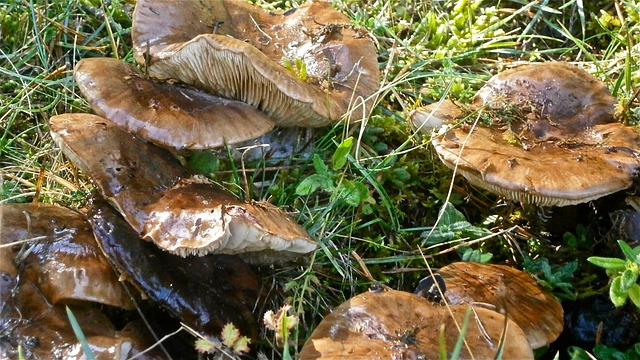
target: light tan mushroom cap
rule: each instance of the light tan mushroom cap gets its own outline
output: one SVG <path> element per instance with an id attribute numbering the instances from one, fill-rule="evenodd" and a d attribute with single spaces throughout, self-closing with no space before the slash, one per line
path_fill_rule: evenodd
<path id="1" fill-rule="evenodd" d="M 462 305 L 447 307 L 432 304 L 427 300 L 415 294 L 392 290 L 382 290 L 377 292 L 363 293 L 349 300 L 338 307 L 322 321 L 305 344 L 300 354 L 300 359 L 368 359 L 435 359 L 440 357 L 439 332 L 444 327 L 446 353 L 451 354 L 460 333 L 456 324 L 462 325 L 468 306 Z M 533 353 L 522 330 L 513 322 L 496 312 L 483 308 L 476 307 L 470 318 L 465 339 L 475 359 L 493 359 L 499 347 L 500 336 L 506 324 L 506 337 L 502 359 L 533 359 Z M 464 345 L 459 359 L 468 359 L 473 358 Z"/>
<path id="2" fill-rule="evenodd" d="M 260 136 L 273 128 L 274 124 L 265 114 L 242 102 L 221 98 L 190 87 L 148 80 L 133 66 L 113 58 L 88 58 L 80 61 L 75 68 L 74 75 L 79 88 L 97 114 L 123 127 L 132 133 L 163 147 L 181 149 L 207 149 L 240 142 Z"/>
<path id="3" fill-rule="evenodd" d="M 323 1 L 310 2 L 285 12 L 271 13 L 240 0 L 220 0 L 212 2 L 195 2 L 186 0 L 161 2 L 139 0 L 134 11 L 132 35 L 136 60 L 142 65 L 148 62 L 150 75 L 162 79 L 175 79 L 224 97 L 245 102 L 264 112 L 274 120 L 277 126 L 300 126 L 313 127 L 324 126 L 336 121 L 349 110 L 351 104 L 360 105 L 379 89 L 379 72 L 375 47 L 372 39 L 351 25 L 348 18 Z M 305 65 L 307 77 L 305 82 L 281 65 L 284 58 L 293 63 L 300 59 Z M 367 114 L 374 102 L 370 100 L 352 116 L 358 118 Z"/>
<path id="4" fill-rule="evenodd" d="M 488 306 L 493 310 L 504 313 L 517 324 L 525 333 L 532 348 L 537 349 L 555 341 L 563 330 L 563 309 L 559 301 L 550 293 L 543 289 L 539 285 L 529 274 L 505 265 L 483 264 L 468 262 L 456 262 L 441 268 L 438 272 L 444 279 L 446 286 L 445 296 L 449 304 L 454 305 L 469 303 L 473 303 L 479 306 Z"/>
<path id="5" fill-rule="evenodd" d="M 629 188 L 640 166 L 640 137 L 637 130 L 613 121 L 613 104 L 615 100 L 608 92 L 605 86 L 587 73 L 564 63 L 548 63 L 515 68 L 493 78 L 477 93 L 474 107 L 498 108 L 508 111 L 514 110 L 523 117 L 489 125 L 478 124 L 474 126 L 466 124 L 451 128 L 454 120 L 449 120 L 432 142 L 440 158 L 448 167 L 455 169 L 471 183 L 512 200 L 546 206 L 565 206 L 587 202 Z M 452 119 L 459 116 L 458 112 L 450 111 Z"/>
<path id="6" fill-rule="evenodd" d="M 302 228 L 277 207 L 267 203 L 249 203 L 241 201 L 227 193 L 208 184 L 187 183 L 178 185 L 164 194 L 162 198 L 145 209 L 149 215 L 144 226 L 144 235 L 155 242 L 160 248 L 182 256 L 195 255 L 202 255 L 210 253 L 223 254 L 232 254 L 243 253 L 245 257 L 252 253 L 250 261 L 263 263 L 271 261 L 259 259 L 273 257 L 273 261 L 286 259 L 315 250 L 316 244 Z"/>
<path id="7" fill-rule="evenodd" d="M 88 174 L 102 194 L 122 215 L 137 232 L 163 249 L 184 256 L 193 254 L 202 255 L 207 253 L 224 254 L 243 253 L 243 259 L 257 263 L 279 262 L 313 251 L 317 245 L 298 224 L 274 206 L 241 202 L 213 185 L 203 183 L 183 168 L 180 163 L 165 150 L 143 141 L 103 118 L 87 114 L 65 114 L 52 117 L 50 121 L 51 135 L 73 163 Z"/>
<path id="8" fill-rule="evenodd" d="M 441 102 L 433 103 L 426 106 L 414 109 L 409 115 L 409 119 L 413 128 L 417 131 L 429 134 L 434 130 L 441 128 L 445 124 L 450 124 L 457 119 L 459 119 L 464 113 L 462 109 L 450 100 L 444 100 Z"/>

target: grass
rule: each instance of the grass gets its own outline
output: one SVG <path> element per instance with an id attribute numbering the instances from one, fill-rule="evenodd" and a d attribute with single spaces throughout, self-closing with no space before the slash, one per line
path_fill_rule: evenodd
<path id="1" fill-rule="evenodd" d="M 264 281 L 282 295 L 266 307 L 276 310 L 286 302 L 300 318 L 289 339 L 293 357 L 320 320 L 332 308 L 378 281 L 401 290 L 413 290 L 429 265 L 435 267 L 465 258 L 518 265 L 530 264 L 537 277 L 564 297 L 581 297 L 606 290 L 606 282 L 590 281 L 598 272 L 584 260 L 596 250 L 616 257 L 615 239 L 605 220 L 597 220 L 599 207 L 611 209 L 596 201 L 587 217 L 556 227 L 535 209 L 507 203 L 456 178 L 438 160 L 424 137 L 411 133 L 405 117 L 415 107 L 449 97 L 466 103 L 488 78 L 514 62 L 564 60 L 578 64 L 606 83 L 620 102 L 618 113 L 621 121 L 636 125 L 640 118 L 636 95 L 639 81 L 640 2 L 632 1 L 518 1 L 334 0 L 336 7 L 343 10 L 356 25 L 370 31 L 379 45 L 379 61 L 382 74 L 379 103 L 369 118 L 340 124 L 314 134 L 315 146 L 310 155 L 297 157 L 286 165 L 264 162 L 242 163 L 228 160 L 225 150 L 187 154 L 186 161 L 246 199 L 264 199 L 295 212 L 296 218 L 321 245 L 307 265 L 273 270 Z M 47 119 L 55 114 L 91 111 L 73 83 L 72 70 L 76 62 L 84 57 L 106 56 L 131 61 L 130 33 L 132 2 L 119 0 L 102 3 L 96 0 L 66 1 L 8 0 L 0 4 L 0 182 L 0 203 L 43 202 L 82 208 L 92 184 L 57 151 L 48 134 Z M 260 347 L 269 355 L 281 355 L 272 333 L 265 332 Z M 273 9 L 285 8 L 303 1 L 257 0 L 258 5 Z M 550 234 L 548 227 L 560 228 Z M 575 261 L 579 266 L 566 267 Z"/>

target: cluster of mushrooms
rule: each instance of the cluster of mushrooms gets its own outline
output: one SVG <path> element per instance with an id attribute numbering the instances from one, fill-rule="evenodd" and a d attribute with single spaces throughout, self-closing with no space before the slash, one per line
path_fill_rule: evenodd
<path id="1" fill-rule="evenodd" d="M 563 61 L 519 66 L 495 75 L 476 93 L 472 106 L 464 106 L 448 100 L 415 110 L 410 116 L 413 126 L 425 133 L 435 132 L 432 142 L 441 161 L 475 185 L 514 201 L 543 206 L 566 206 L 588 202 L 630 187 L 640 167 L 640 135 L 634 127 L 624 125 L 614 119 L 615 99 L 604 84 L 579 68 Z M 490 117 L 489 121 L 469 119 L 470 114 Z"/>
<path id="2" fill-rule="evenodd" d="M 317 244 L 283 211 L 267 203 L 242 201 L 183 167 L 172 152 L 215 148 L 256 138 L 277 127 L 322 127 L 348 117 L 365 118 L 371 109 L 380 80 L 374 41 L 324 1 L 313 1 L 282 13 L 270 13 L 239 0 L 194 1 L 186 0 L 162 1 L 138 0 L 134 11 L 132 36 L 137 67 L 115 59 L 90 58 L 79 61 L 73 76 L 96 114 L 62 114 L 50 118 L 50 134 L 68 158 L 91 178 L 97 191 L 87 212 L 45 204 L 2 205 L 2 243 L 15 245 L 0 248 L 2 332 L 11 332 L 11 351 L 2 346 L 0 355 L 14 356 L 19 344 L 30 357 L 81 358 L 81 346 L 71 332 L 64 305 L 71 305 L 94 353 L 117 358 L 138 354 L 155 341 L 138 320 L 118 331 L 94 303 L 130 310 L 147 297 L 177 320 L 208 336 L 216 336 L 226 323 L 233 323 L 245 336 L 258 337 L 259 278 L 253 265 L 281 262 L 312 252 Z M 639 133 L 612 120 L 614 100 L 601 83 L 582 71 L 562 62 L 516 68 L 494 77 L 476 96 L 474 109 L 503 107 L 506 102 L 526 110 L 525 121 L 476 126 L 459 120 L 464 111 L 451 101 L 416 111 L 411 120 L 421 130 L 440 128 L 433 142 L 441 159 L 472 182 L 518 201 L 561 206 L 588 201 L 628 187 L 640 164 Z M 544 291 L 528 275 L 504 266 L 458 263 L 439 270 L 438 277 L 416 290 L 428 298 L 380 287 L 353 298 L 328 315 L 303 348 L 301 358 L 432 358 L 452 349 L 460 332 L 458 327 L 471 305 L 472 313 L 461 357 L 493 358 L 500 350 L 505 358 L 533 358 L 532 350 L 555 340 L 562 329 L 562 309 L 554 297 Z M 466 281 L 481 281 L 488 294 L 468 294 Z M 164 357 L 159 349 L 143 354 L 149 358 Z M 562 167 L 563 171 L 541 172 L 541 168 Z"/>
<path id="3" fill-rule="evenodd" d="M 94 304 L 132 310 L 140 299 L 149 299 L 176 320 L 207 336 L 218 336 L 224 325 L 231 323 L 244 335 L 256 339 L 260 326 L 260 282 L 254 265 L 281 263 L 314 251 L 317 244 L 294 220 L 277 207 L 263 202 L 245 202 L 184 167 L 172 153 L 183 150 L 209 149 L 250 140 L 277 127 L 318 127 L 333 124 L 345 116 L 364 117 L 370 110 L 380 81 L 375 45 L 372 38 L 349 23 L 348 18 L 323 1 L 313 1 L 285 12 L 271 13 L 240 0 L 192 1 L 188 0 L 158 1 L 138 0 L 134 10 L 132 36 L 138 68 L 113 58 L 89 58 L 81 60 L 74 69 L 75 80 L 96 114 L 64 114 L 50 117 L 50 133 L 67 158 L 90 177 L 96 190 L 87 212 L 44 204 L 2 205 L 2 245 L 2 272 L 2 339 L 11 339 L 0 347 L 2 356 L 15 357 L 19 346 L 28 357 L 81 358 L 82 349 L 71 330 L 64 305 L 71 306 L 93 352 L 101 358 L 125 358 L 139 353 L 155 341 L 138 322 L 118 332 Z M 150 359 L 164 356 L 157 351 L 143 354 Z"/>

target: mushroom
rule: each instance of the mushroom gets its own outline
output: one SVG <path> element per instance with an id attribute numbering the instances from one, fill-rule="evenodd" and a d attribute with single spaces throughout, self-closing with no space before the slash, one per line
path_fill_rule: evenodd
<path id="1" fill-rule="evenodd" d="M 83 215 L 75 211 L 59 206 L 44 204 L 9 204 L 0 206 L 0 210 L 3 214 L 2 223 L 2 243 L 6 244 L 29 239 L 36 239 L 27 244 L 26 256 L 20 260 L 21 264 L 20 281 L 34 283 L 51 304 L 66 303 L 73 301 L 89 301 L 119 307 L 125 309 L 133 309 L 134 305 L 115 272 L 98 246 L 90 226 Z"/>
<path id="2" fill-rule="evenodd" d="M 255 338 L 257 334 L 257 322 L 253 314 L 254 305 L 257 301 L 259 287 L 257 275 L 238 257 L 227 255 L 208 255 L 200 257 L 182 258 L 161 250 L 150 242 L 140 241 L 139 234 L 109 205 L 105 201 L 98 199 L 93 201 L 88 213 L 89 221 L 104 252 L 122 274 L 135 285 L 149 298 L 164 308 L 173 316 L 199 332 L 212 336 L 217 336 L 225 324 L 231 322 L 247 336 Z"/>
<path id="3" fill-rule="evenodd" d="M 242 102 L 221 98 L 191 87 L 165 82 L 158 82 L 147 79 L 139 71 L 129 64 L 112 58 L 89 58 L 79 61 L 75 68 L 74 76 L 80 90 L 98 115 L 107 119 L 135 134 L 160 146 L 178 149 L 207 149 L 240 142 L 260 136 L 273 128 L 274 124 L 265 114 Z"/>
<path id="4" fill-rule="evenodd" d="M 243 253 L 244 259 L 258 263 L 270 263 L 298 256 L 313 251 L 317 245 L 298 224 L 276 207 L 240 201 L 217 187 L 191 175 L 181 164 L 166 151 L 145 142 L 98 116 L 85 114 L 65 114 L 50 118 L 52 136 L 67 155 L 80 169 L 88 173 L 105 198 L 113 204 L 135 230 L 164 249 L 182 256 L 194 254 L 203 255 L 208 253 L 227 254 Z M 109 149 L 103 153 L 96 152 L 94 148 Z"/>
<path id="5" fill-rule="evenodd" d="M 300 353 L 300 359 L 426 359 L 439 358 L 443 349 L 450 356 L 460 335 L 460 329 L 470 305 L 446 306 L 435 305 L 420 296 L 405 292 L 381 289 L 358 295 L 339 306 L 320 323 L 305 344 Z M 477 358 L 482 359 L 494 358 L 499 351 L 501 338 L 503 347 L 502 358 L 509 359 L 533 359 L 533 353 L 522 330 L 512 321 L 498 313 L 484 308 L 472 307 L 467 329 L 464 337 L 465 341 L 459 359 Z M 439 341 L 440 335 L 444 337 L 444 344 Z"/>
<path id="6" fill-rule="evenodd" d="M 137 2 L 133 17 L 132 36 L 135 60 L 147 69 L 150 75 L 159 79 L 175 79 L 227 98 L 242 101 L 264 112 L 275 121 L 276 126 L 293 126 L 316 127 L 325 126 L 340 119 L 352 106 L 359 111 L 352 116 L 358 118 L 366 116 L 373 105 L 372 96 L 379 88 L 379 71 L 374 43 L 368 35 L 351 24 L 348 18 L 334 9 L 325 1 L 312 1 L 284 12 L 268 12 L 239 0 L 221 0 L 213 2 L 195 2 L 187 0 L 160 2 L 142 0 Z M 282 62 L 293 64 L 295 74 L 285 68 Z"/>
<path id="7" fill-rule="evenodd" d="M 566 206 L 590 201 L 627 188 L 632 184 L 633 177 L 640 167 L 640 136 L 635 129 L 613 121 L 614 99 L 603 84 L 584 71 L 565 63 L 545 63 L 518 67 L 494 77 L 478 92 L 474 100 L 474 107 L 497 120 L 489 125 L 464 123 L 457 125 L 450 119 L 431 141 L 444 164 L 461 174 L 471 183 L 512 200 L 544 206 Z M 426 110 L 419 110 L 414 117 L 416 126 L 421 124 Z M 459 118 L 458 114 L 451 113 L 448 106 L 442 108 L 439 118 L 449 115 Z M 494 114 L 499 105 L 501 110 Z"/>
<path id="8" fill-rule="evenodd" d="M 530 344 L 533 349 L 540 348 L 556 340 L 563 329 L 563 308 L 557 299 L 549 292 L 541 288 L 534 278 L 526 273 L 508 266 L 493 264 L 484 264 L 469 262 L 456 262 L 443 267 L 435 275 L 442 278 L 445 286 L 441 288 L 448 305 L 458 305 L 467 303 L 479 306 L 485 306 L 506 315 L 518 325 L 524 332 Z"/>

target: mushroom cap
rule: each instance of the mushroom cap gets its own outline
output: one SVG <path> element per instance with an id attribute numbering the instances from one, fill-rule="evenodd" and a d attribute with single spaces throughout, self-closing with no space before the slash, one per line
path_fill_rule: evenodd
<path id="1" fill-rule="evenodd" d="M 324 126 L 336 121 L 350 109 L 351 104 L 362 105 L 353 116 L 357 118 L 367 114 L 374 102 L 370 97 L 379 89 L 379 71 L 375 46 L 372 39 L 350 25 L 348 18 L 323 1 L 309 2 L 285 12 L 268 12 L 239 0 L 223 0 L 212 2 L 195 2 L 186 0 L 163 2 L 143 0 L 137 2 L 133 17 L 132 37 L 136 62 L 148 65 L 150 75 L 162 79 L 175 79 L 227 98 L 243 101 L 257 108 L 273 118 L 277 126 L 298 126 L 315 127 Z M 280 65 L 284 58 L 293 63 L 301 60 L 304 66 L 307 82 Z"/>
<path id="2" fill-rule="evenodd" d="M 427 300 L 414 294 L 392 290 L 364 293 L 352 298 L 335 309 L 319 324 L 305 344 L 300 354 L 300 359 L 394 359 L 439 358 L 439 333 L 443 327 L 447 354 L 451 353 L 460 334 L 457 325 L 462 325 L 468 306 L 464 305 L 446 307 L 434 305 Z M 477 316 L 472 315 L 469 321 L 465 339 L 475 359 L 489 359 L 495 357 L 502 332 L 506 325 L 503 359 L 533 359 L 533 354 L 524 334 L 516 324 L 499 313 L 483 308 L 474 307 L 474 311 Z M 472 358 L 464 344 L 459 359 Z"/>
<path id="3" fill-rule="evenodd" d="M 430 134 L 432 130 L 437 130 L 445 124 L 450 123 L 462 116 L 464 113 L 462 109 L 450 100 L 444 100 L 440 102 L 434 103 L 414 109 L 409 115 L 409 119 L 413 128 L 417 131 Z"/>
<path id="4" fill-rule="evenodd" d="M 80 61 L 75 67 L 74 76 L 79 88 L 97 114 L 123 127 L 132 133 L 163 147 L 181 149 L 200 149 L 213 148 L 248 140 L 264 134 L 273 128 L 274 124 L 266 115 L 244 103 L 211 95 L 195 88 L 145 79 L 142 73 L 129 64 L 112 58 L 88 58 Z"/>
<path id="5" fill-rule="evenodd" d="M 95 115 L 79 114 L 65 114 L 50 118 L 50 128 L 53 138 L 76 166 L 89 174 L 96 186 L 107 200 L 111 202 L 139 234 L 164 249 L 183 256 L 192 254 L 203 255 L 209 252 L 221 254 L 242 254 L 248 261 L 269 263 L 292 258 L 314 250 L 317 245 L 302 228 L 276 207 L 242 202 L 211 184 L 203 184 L 201 180 L 194 178 L 167 151 L 154 146 L 128 133 L 114 124 Z M 110 149 L 102 154 L 96 149 Z"/>
<path id="6" fill-rule="evenodd" d="M 640 166 L 640 136 L 637 130 L 613 121 L 613 99 L 604 85 L 585 72 L 565 63 L 546 63 L 515 68 L 492 78 L 476 95 L 474 106 L 493 108 L 501 105 L 503 110 L 514 110 L 519 117 L 485 126 L 481 124 L 474 126 L 467 124 L 451 127 L 453 120 L 448 120 L 449 124 L 441 129 L 432 142 L 440 158 L 449 167 L 456 170 L 473 184 L 513 200 L 545 206 L 565 206 L 587 202 L 629 188 Z M 459 112 L 444 108 L 445 112 L 454 118 L 459 116 Z"/>
<path id="7" fill-rule="evenodd" d="M 257 276 L 249 266 L 238 257 L 227 255 L 208 255 L 200 257 L 183 258 L 162 250 L 153 244 L 145 241 L 141 241 L 138 233 L 110 206 L 103 200 L 95 199 L 88 211 L 88 219 L 104 252 L 117 268 L 123 274 L 147 296 L 174 316 L 197 331 L 210 336 L 217 336 L 225 324 L 231 322 L 245 335 L 255 339 L 258 323 L 253 313 L 254 305 L 258 300 L 259 284 Z"/>
<path id="8" fill-rule="evenodd" d="M 534 278 L 524 272 L 505 265 L 485 264 L 466 262 L 456 262 L 441 268 L 437 273 L 442 276 L 446 285 L 445 297 L 450 305 L 470 303 L 480 306 L 484 303 L 488 305 L 494 310 L 507 315 L 512 320 L 523 330 L 532 348 L 537 349 L 555 341 L 563 330 L 563 309 L 559 301 L 549 292 L 541 288 Z"/>
<path id="9" fill-rule="evenodd" d="M 216 253 L 231 254 L 243 253 L 243 258 L 251 262 L 265 263 L 282 261 L 300 254 L 311 252 L 316 248 L 316 244 L 301 227 L 279 209 L 271 204 L 257 202 L 249 203 L 239 200 L 228 193 L 208 184 L 191 183 L 168 190 L 158 201 L 146 207 L 148 215 L 144 231 L 145 237 L 152 239 L 160 248 L 182 256 Z"/>
<path id="10" fill-rule="evenodd" d="M 54 205 L 29 203 L 0 205 L 0 210 L 3 214 L 2 223 L 0 227 L 2 231 L 1 242 L 5 244 L 31 238 L 44 237 L 28 244 L 28 255 L 24 258 L 20 275 L 21 282 L 30 282 L 37 286 L 50 303 L 68 303 L 72 301 L 90 301 L 132 310 L 134 305 L 115 272 L 103 254 L 84 215 L 70 209 Z"/>

